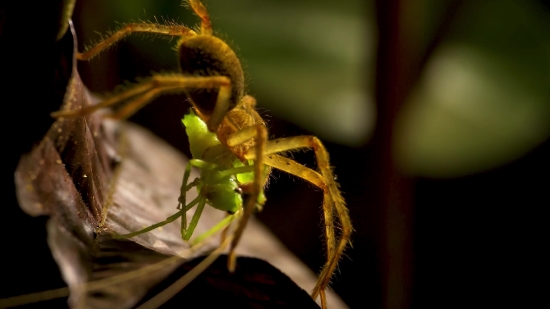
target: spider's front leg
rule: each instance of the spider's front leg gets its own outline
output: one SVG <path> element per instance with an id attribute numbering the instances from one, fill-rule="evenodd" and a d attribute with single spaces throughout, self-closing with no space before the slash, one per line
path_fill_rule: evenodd
<path id="1" fill-rule="evenodd" d="M 295 137 L 283 138 L 268 141 L 265 146 L 264 155 L 266 156 L 264 163 L 271 166 L 302 178 L 321 188 L 324 192 L 323 206 L 327 247 L 327 261 L 320 274 L 316 285 L 311 294 L 314 299 L 320 296 L 323 309 L 326 308 L 326 301 L 325 290 L 336 268 L 338 262 L 350 240 L 350 236 L 352 229 L 351 221 L 345 204 L 333 175 L 329 162 L 329 155 L 325 148 L 317 137 L 313 136 L 297 136 Z M 320 170 L 320 174 L 292 160 L 275 154 L 287 151 L 295 150 L 302 148 L 306 148 L 313 149 L 316 157 L 318 169 Z M 341 228 L 340 236 L 336 241 L 333 214 L 335 209 Z M 244 157 L 248 159 L 255 159 L 257 155 L 254 151 L 248 151 Z"/>
<path id="2" fill-rule="evenodd" d="M 233 239 L 231 243 L 228 261 L 228 267 L 231 272 L 235 271 L 236 261 L 235 249 L 240 239 L 248 221 L 255 207 L 257 201 L 263 189 L 264 184 L 266 180 L 263 173 L 264 167 L 263 161 L 264 149 L 267 139 L 267 130 L 263 123 L 253 125 L 231 134 L 227 139 L 227 144 L 230 148 L 244 143 L 251 139 L 255 140 L 254 147 L 249 150 L 254 152 L 256 156 L 254 164 L 254 180 L 252 186 L 252 191 L 250 196 L 244 206 L 242 217 L 233 235 Z"/>
<path id="3" fill-rule="evenodd" d="M 54 112 L 50 115 L 55 118 L 65 117 L 70 118 L 86 116 L 100 109 L 116 105 L 123 102 L 130 101 L 127 105 L 113 114 L 109 115 L 110 118 L 119 119 L 125 119 L 129 117 L 138 110 L 158 96 L 167 93 L 184 93 L 188 88 L 211 89 L 219 89 L 216 105 L 216 109 L 223 110 L 227 110 L 229 105 L 229 96 L 231 92 L 231 83 L 230 79 L 224 76 L 187 76 L 180 74 L 161 74 L 153 76 L 148 80 L 142 82 L 126 90 L 103 101 L 98 104 L 75 110 L 65 110 Z"/>

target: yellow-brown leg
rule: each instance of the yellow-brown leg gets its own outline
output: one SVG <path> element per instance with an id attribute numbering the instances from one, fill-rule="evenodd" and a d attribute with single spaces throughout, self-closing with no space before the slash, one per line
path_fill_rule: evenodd
<path id="1" fill-rule="evenodd" d="M 334 251 L 336 240 L 334 231 L 333 216 L 334 202 L 326 185 L 322 175 L 313 170 L 302 165 L 288 158 L 277 155 L 267 155 L 264 160 L 264 164 L 271 166 L 304 179 L 310 182 L 320 188 L 324 190 L 323 201 L 323 211 L 325 223 L 326 248 L 327 252 L 327 265 L 334 257 Z M 319 292 L 321 303 L 323 309 L 327 308 L 324 289 L 320 289 Z M 322 278 L 320 274 L 316 287 L 322 282 Z M 317 295 L 312 293 L 312 297 L 315 299 Z"/>
<path id="2" fill-rule="evenodd" d="M 231 85 L 230 79 L 224 76 L 217 76 L 211 78 L 216 78 L 222 81 L 222 77 L 226 79 L 220 84 L 217 100 L 212 113 L 206 122 L 208 128 L 210 132 L 216 132 L 218 129 L 230 107 Z"/>
<path id="3" fill-rule="evenodd" d="M 140 22 L 138 23 L 129 23 L 124 25 L 112 34 L 84 52 L 77 54 L 77 59 L 87 61 L 119 41 L 128 35 L 134 33 L 148 33 L 184 37 L 195 36 L 197 34 L 191 29 L 182 25 L 164 25 L 146 22 Z"/>
<path id="4" fill-rule="evenodd" d="M 229 95 L 231 92 L 231 83 L 228 77 L 222 76 L 198 77 L 185 76 L 180 74 L 171 74 L 169 75 L 156 75 L 145 81 L 123 92 L 105 100 L 98 104 L 75 110 L 66 110 L 54 112 L 50 115 L 55 118 L 64 117 L 80 117 L 85 116 L 99 109 L 115 105 L 126 101 L 132 98 L 135 98 L 125 106 L 110 117 L 117 119 L 123 119 L 127 118 L 159 95 L 165 93 L 184 92 L 186 88 L 199 88 L 208 89 L 219 88 L 216 109 L 228 111 L 229 103 Z"/>
<path id="5" fill-rule="evenodd" d="M 201 34 L 206 35 L 211 35 L 212 33 L 212 27 L 209 15 L 204 5 L 198 0 L 188 0 L 188 1 L 192 8 L 199 18 L 201 18 Z"/>
<path id="6" fill-rule="evenodd" d="M 334 203 L 322 175 L 317 172 L 298 163 L 288 158 L 278 155 L 267 155 L 264 159 L 264 164 L 271 166 L 297 176 L 310 182 L 323 190 L 324 194 L 323 199 L 323 209 L 325 224 L 326 245 L 327 255 L 327 264 L 334 255 L 335 241 L 335 237 L 333 220 L 333 215 Z M 326 308 L 326 297 L 324 291 L 321 289 L 320 294 L 322 308 Z"/>
<path id="7" fill-rule="evenodd" d="M 255 146 L 251 151 L 255 152 L 256 158 L 254 164 L 254 181 L 251 195 L 250 195 L 244 208 L 243 215 L 233 235 L 233 239 L 231 243 L 228 260 L 228 267 L 230 271 L 234 271 L 236 259 L 235 249 L 240 239 L 248 221 L 254 209 L 261 191 L 264 185 L 263 160 L 264 147 L 267 140 L 267 130 L 263 123 L 251 126 L 230 135 L 227 139 L 227 144 L 231 147 L 239 145 L 253 138 L 255 139 Z"/>
<path id="8" fill-rule="evenodd" d="M 322 303 L 326 303 L 325 295 L 324 291 L 330 280 L 336 268 L 338 262 L 349 242 L 352 229 L 351 221 L 344 201 L 339 190 L 339 186 L 334 179 L 330 165 L 328 153 L 318 138 L 311 136 L 297 136 L 293 137 L 271 140 L 266 143 L 264 153 L 265 156 L 264 163 L 292 174 L 304 179 L 323 189 L 325 193 L 323 203 L 327 240 L 327 262 L 320 273 L 318 281 L 312 293 L 312 297 L 315 298 L 320 295 Z M 302 148 L 312 148 L 315 153 L 320 174 L 289 159 L 274 154 Z M 339 239 L 335 242 L 333 215 L 335 209 L 341 226 L 341 231 Z M 254 151 L 248 151 L 245 156 L 246 159 L 255 159 L 257 155 Z"/>
<path id="9" fill-rule="evenodd" d="M 85 61 L 90 59 L 116 43 L 128 35 L 134 33 L 147 33 L 172 36 L 184 37 L 195 36 L 196 32 L 185 26 L 172 23 L 165 25 L 149 22 L 137 22 L 135 23 L 128 23 L 124 25 L 116 31 L 83 53 L 77 53 L 77 59 Z M 201 35 L 212 35 L 212 27 L 209 15 L 204 5 L 198 0 L 187 0 L 191 7 L 201 20 Z"/>

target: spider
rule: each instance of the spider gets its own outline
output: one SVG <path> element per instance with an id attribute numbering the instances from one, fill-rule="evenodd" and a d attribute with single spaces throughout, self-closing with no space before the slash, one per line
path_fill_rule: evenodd
<path id="1" fill-rule="evenodd" d="M 232 235 L 229 252 L 228 267 L 231 272 L 235 269 L 235 250 L 250 216 L 262 195 L 266 180 L 265 167 L 278 169 L 301 178 L 320 188 L 323 192 L 323 207 L 325 226 L 327 260 L 320 273 L 316 285 L 311 293 L 312 298 L 320 297 L 322 307 L 326 308 L 325 290 L 345 249 L 350 241 L 352 226 L 344 200 L 340 192 L 329 162 L 329 154 L 319 139 L 314 136 L 298 136 L 269 140 L 266 124 L 255 109 L 256 101 L 253 97 L 245 93 L 244 75 L 239 59 L 227 43 L 214 35 L 209 15 L 204 5 L 198 0 L 185 0 L 184 5 L 188 4 L 201 21 L 200 28 L 194 30 L 182 25 L 170 24 L 166 25 L 145 22 L 129 23 L 85 52 L 77 54 L 77 59 L 87 61 L 119 41 L 126 36 L 133 33 L 147 33 L 179 37 L 177 44 L 180 72 L 172 74 L 157 74 L 142 82 L 93 106 L 76 110 L 65 110 L 52 113 L 52 117 L 79 117 L 87 115 L 97 110 L 125 102 L 129 103 L 108 116 L 117 119 L 125 119 L 158 96 L 168 93 L 183 93 L 187 95 L 195 113 L 206 125 L 208 131 L 214 133 L 223 148 L 234 156 L 254 174 L 249 183 L 241 183 L 239 187 L 247 189 L 237 227 Z M 319 172 L 304 166 L 280 154 L 286 152 L 303 148 L 312 149 L 315 155 Z M 339 223 L 340 233 L 335 234 L 335 215 Z M 182 218 L 182 237 L 185 223 Z M 182 186 L 182 196 L 185 188 L 185 182 Z M 185 206 L 185 201 L 180 198 L 180 202 Z"/>

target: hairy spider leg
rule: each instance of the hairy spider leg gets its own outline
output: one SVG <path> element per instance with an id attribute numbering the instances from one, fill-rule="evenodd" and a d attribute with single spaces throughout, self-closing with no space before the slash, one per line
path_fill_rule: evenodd
<path id="1" fill-rule="evenodd" d="M 148 33 L 184 37 L 195 36 L 196 32 L 186 26 L 174 24 L 167 25 L 163 25 L 155 23 L 145 22 L 139 22 L 135 23 L 128 23 L 111 35 L 98 43 L 93 47 L 83 53 L 77 53 L 77 60 L 89 60 L 101 52 L 119 41 L 131 33 Z M 195 13 L 201 20 L 201 30 L 200 34 L 205 35 L 212 35 L 212 27 L 210 18 L 204 5 L 199 0 L 188 0 L 188 2 Z"/>
<path id="2" fill-rule="evenodd" d="M 205 6 L 198 0 L 188 0 L 188 2 L 195 13 L 201 20 L 201 34 L 206 35 L 212 35 L 212 27 L 209 15 Z"/>
<path id="3" fill-rule="evenodd" d="M 236 259 L 235 249 L 240 239 L 248 221 L 254 209 L 259 196 L 263 189 L 265 178 L 262 171 L 263 167 L 264 148 L 267 140 L 267 130 L 263 123 L 251 126 L 230 134 L 226 141 L 227 145 L 230 147 L 234 147 L 244 143 L 253 138 L 255 139 L 255 146 L 249 150 L 254 152 L 256 157 L 254 159 L 254 182 L 253 182 L 251 195 L 244 206 L 243 215 L 236 230 L 235 230 L 231 244 L 228 261 L 228 267 L 231 272 L 235 271 Z M 229 122 L 231 118 L 227 117 Z"/>
<path id="4" fill-rule="evenodd" d="M 128 35 L 134 33 L 146 33 L 184 37 L 188 37 L 197 35 L 196 32 L 186 26 L 174 24 L 166 25 L 148 22 L 136 22 L 132 23 L 128 23 L 108 37 L 102 40 L 95 45 L 93 47 L 82 53 L 78 52 L 76 58 L 79 60 L 85 61 L 89 60 L 124 38 Z"/>
<path id="5" fill-rule="evenodd" d="M 319 276 L 319 279 L 311 294 L 314 299 L 320 294 L 322 304 L 326 302 L 325 289 L 329 282 L 336 268 L 337 264 L 350 240 L 350 235 L 352 231 L 352 227 L 347 208 L 339 190 L 339 186 L 335 180 L 329 162 L 329 156 L 326 149 L 318 138 L 314 136 L 295 136 L 267 141 L 264 153 L 266 156 L 263 163 L 304 179 L 324 190 L 323 208 L 325 220 L 327 243 L 327 262 L 324 266 Z M 274 154 L 293 150 L 303 148 L 313 149 L 315 154 L 320 174 L 287 158 Z M 336 244 L 334 231 L 333 210 L 336 210 L 341 226 L 341 230 L 340 237 Z M 244 157 L 248 159 L 254 159 L 258 152 L 248 151 Z"/>
<path id="6" fill-rule="evenodd" d="M 138 110 L 158 96 L 167 93 L 184 93 L 186 89 L 191 88 L 214 89 L 219 89 L 216 104 L 216 109 L 227 110 L 229 106 L 229 99 L 231 91 L 231 81 L 226 76 L 185 76 L 181 74 L 159 74 L 153 76 L 148 80 L 105 100 L 98 104 L 75 110 L 64 110 L 51 113 L 51 117 L 58 118 L 63 117 L 70 118 L 86 116 L 100 109 L 121 103 L 133 97 L 137 97 L 121 109 L 113 114 L 109 115 L 110 118 L 119 119 L 126 119 Z"/>
<path id="7" fill-rule="evenodd" d="M 334 258 L 333 254 L 334 250 L 335 238 L 333 220 L 333 215 L 334 203 L 332 197 L 328 191 L 322 176 L 318 173 L 288 158 L 278 155 L 268 155 L 265 160 L 265 164 L 284 171 L 290 174 L 297 176 L 310 182 L 323 190 L 323 210 L 325 225 L 325 233 L 327 256 L 326 255 L 327 261 L 326 266 Z M 320 293 L 318 293 L 320 297 L 322 308 L 327 308 L 326 294 L 325 294 L 324 289 L 320 289 Z M 316 285 L 311 294 L 312 298 L 316 300 L 317 294 L 314 292 L 323 280 L 321 275 L 319 275 Z"/>

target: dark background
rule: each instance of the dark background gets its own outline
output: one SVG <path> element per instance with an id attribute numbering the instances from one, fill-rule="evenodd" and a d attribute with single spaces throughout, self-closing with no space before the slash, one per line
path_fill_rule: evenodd
<path id="1" fill-rule="evenodd" d="M 483 305 L 495 306 L 514 303 L 526 307 L 545 301 L 544 276 L 548 230 L 543 210 L 550 205 L 548 190 L 550 144 L 548 139 L 525 148 L 523 154 L 498 165 L 458 176 L 432 177 L 403 173 L 392 156 L 393 125 L 400 108 L 414 86 L 432 52 L 431 48 L 442 42 L 449 31 L 445 22 L 435 22 L 423 53 L 407 52 L 414 49 L 405 43 L 411 40 L 398 27 L 403 1 L 381 1 L 364 6 L 365 29 L 377 22 L 377 58 L 362 61 L 365 78 L 364 91 L 371 94 L 377 103 L 376 127 L 369 138 L 350 147 L 336 141 L 325 141 L 354 224 L 353 247 L 347 250 L 331 286 L 350 307 L 420 308 Z M 4 113 L 5 159 L 2 184 L 5 200 L 1 226 L 2 243 L 1 258 L 2 298 L 64 286 L 46 243 L 45 226 L 46 218 L 30 218 L 19 209 L 14 193 L 13 174 L 19 158 L 41 139 L 52 121 L 47 114 L 58 109 L 64 86 L 56 85 L 55 23 L 53 17 L 60 11 L 54 6 L 35 1 L 20 3 L 7 1 L 0 4 L 0 57 Z M 258 216 L 293 252 L 314 270 L 319 270 L 324 261 L 321 222 L 321 193 L 302 181 L 279 173 L 266 192 L 269 202 Z M 84 81 L 94 92 L 105 93 L 124 81 L 149 75 L 151 71 L 171 70 L 171 64 L 160 64 L 137 52 L 129 39 L 90 64 L 78 64 Z M 188 154 L 187 143 L 179 120 L 188 108 L 181 97 L 166 96 L 140 111 L 133 119 Z M 86 33 L 85 23 L 101 24 L 101 32 L 114 26 L 113 21 L 124 21 L 107 13 L 104 1 L 77 1 L 73 18 L 79 39 L 79 49 L 98 37 Z M 277 137 L 317 133 L 292 123 L 281 112 L 268 116 L 270 134 Z M 466 1 L 448 1 L 447 5 L 436 6 L 432 13 L 452 22 Z M 536 6 L 548 23 L 550 17 L 547 1 L 527 1 Z M 309 153 L 297 153 L 294 159 L 314 167 L 314 159 Z M 270 106 L 270 95 L 256 91 L 259 107 Z M 151 46 L 169 49 L 175 42 L 140 40 Z M 247 53 L 245 42 L 235 41 L 243 55 Z M 284 92 L 285 88 L 276 83 L 269 85 L 277 92 Z M 540 82 L 548 86 L 550 79 L 548 73 Z M 212 16 L 216 4 L 211 0 Z M 332 120 L 315 118 L 325 123 Z M 230 30 L 223 30 L 231 38 Z M 120 7 L 125 2 L 115 1 Z"/>

